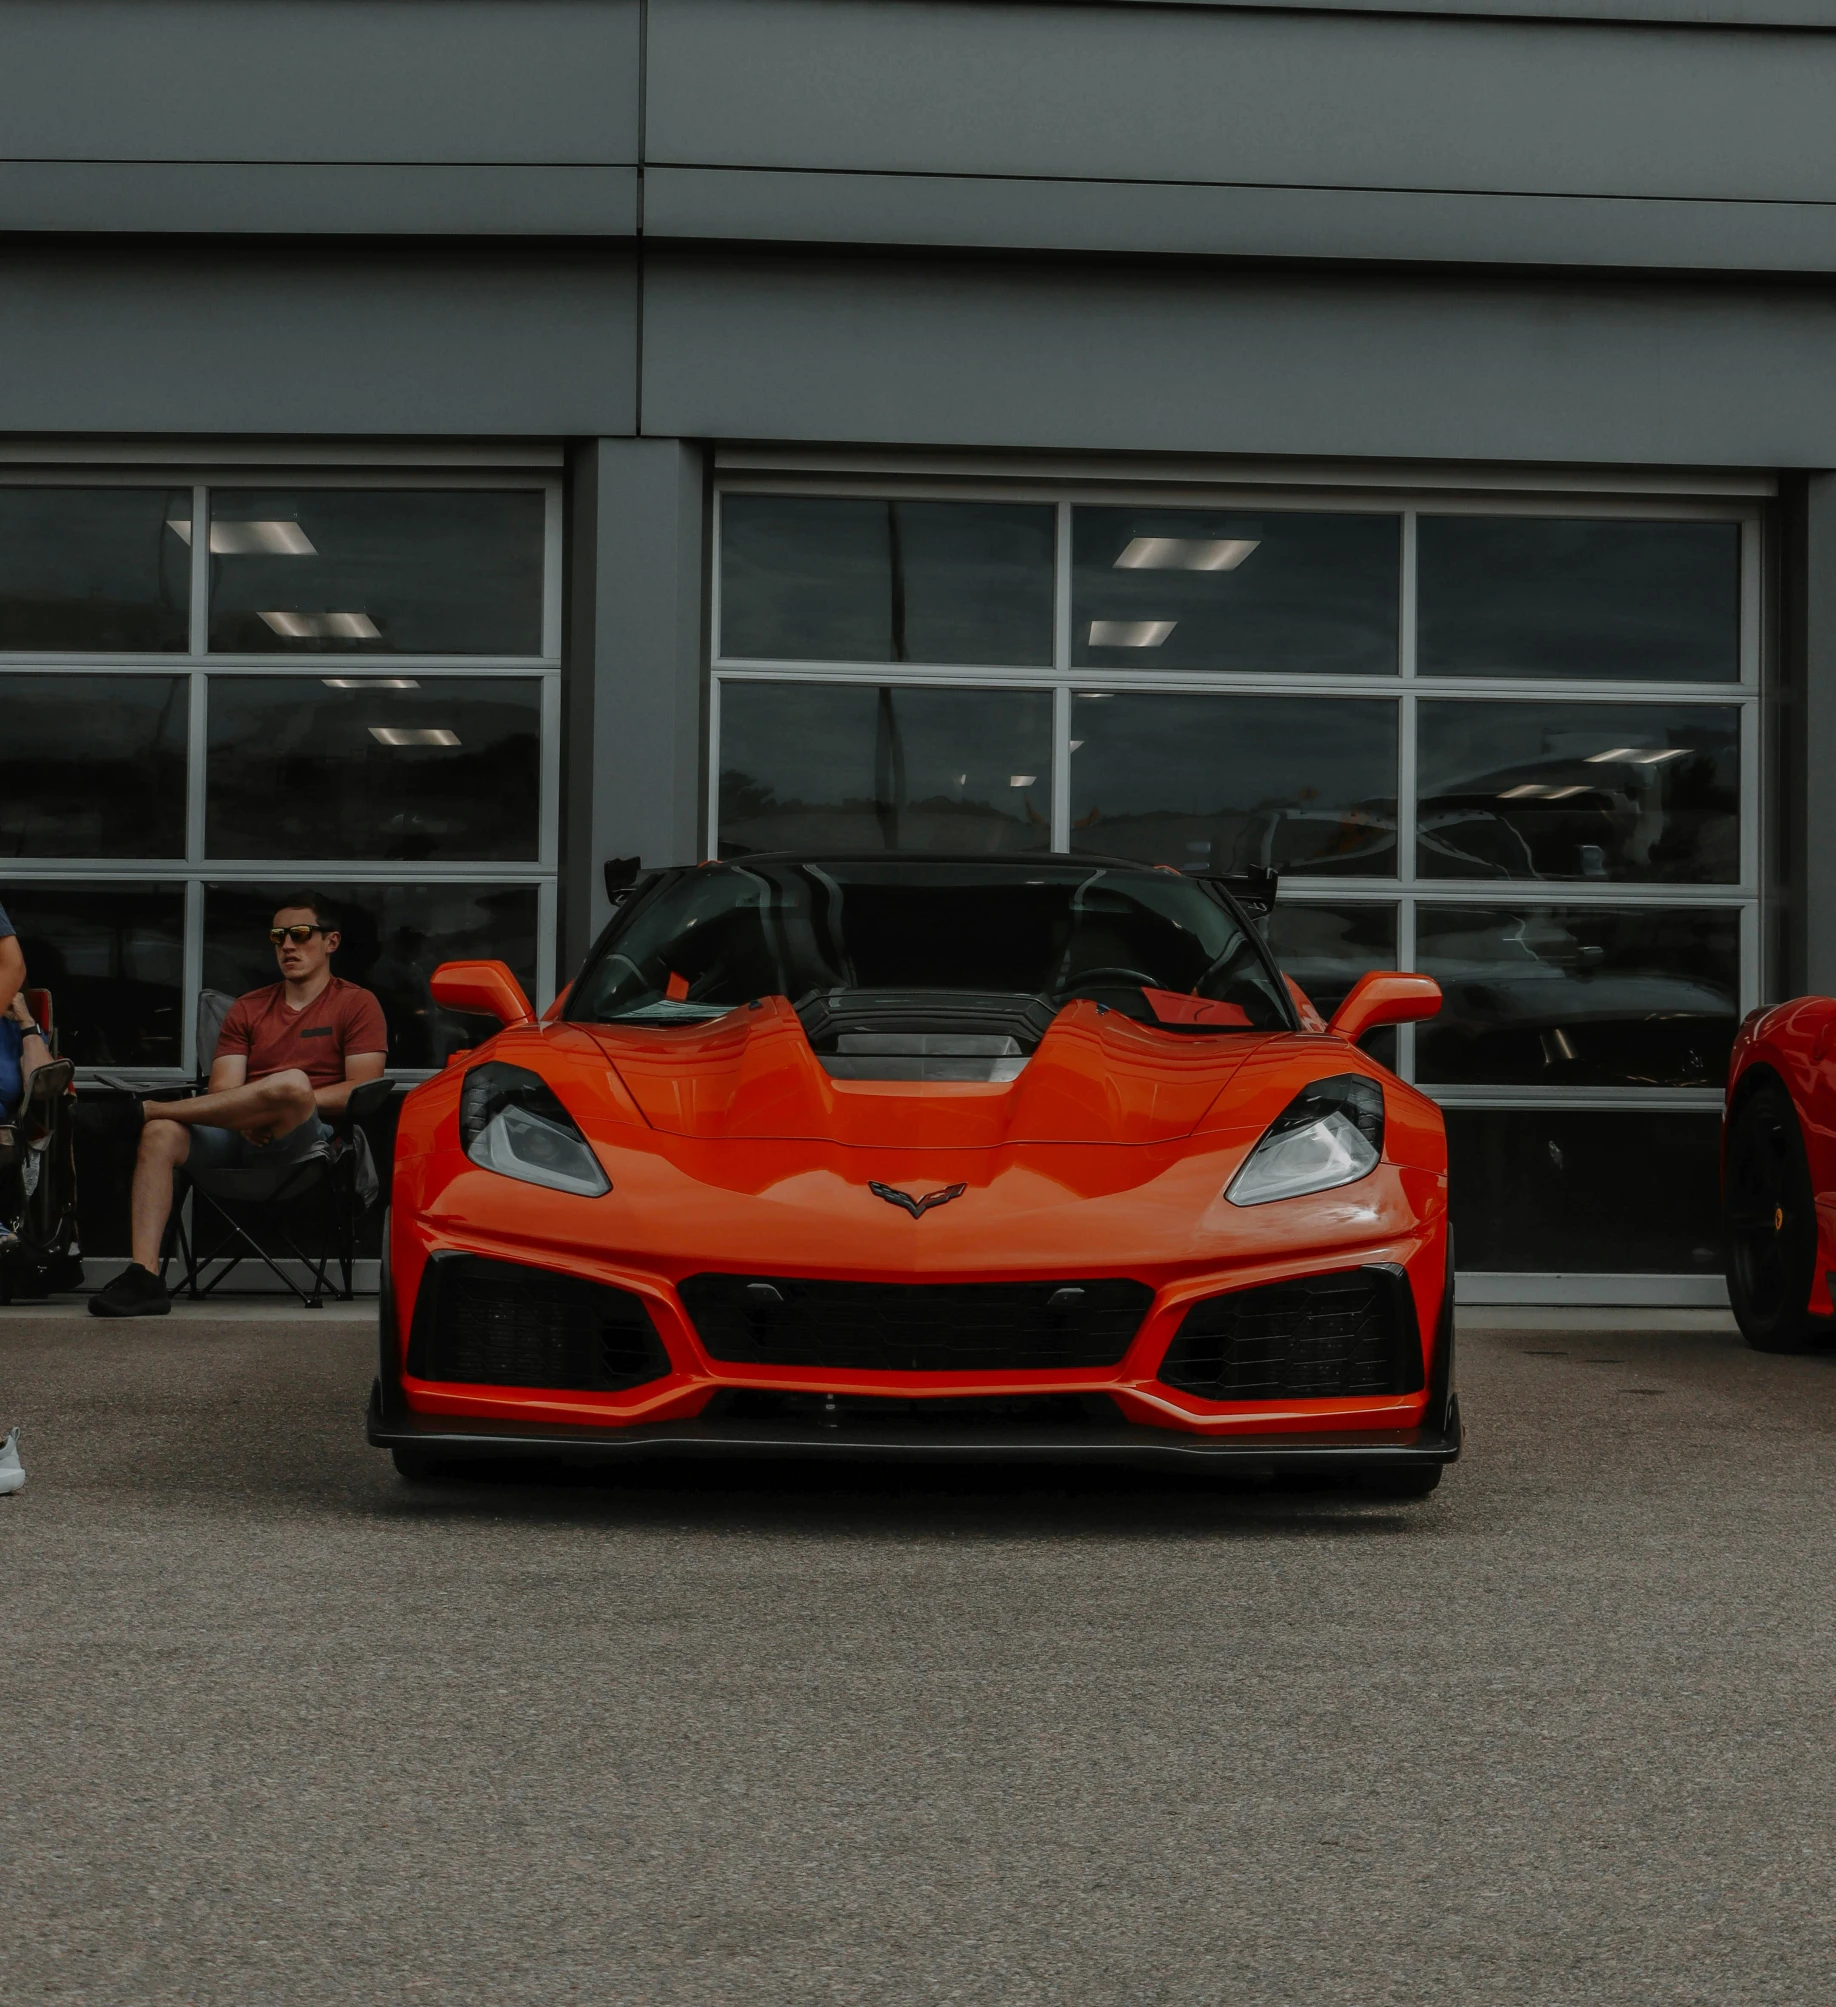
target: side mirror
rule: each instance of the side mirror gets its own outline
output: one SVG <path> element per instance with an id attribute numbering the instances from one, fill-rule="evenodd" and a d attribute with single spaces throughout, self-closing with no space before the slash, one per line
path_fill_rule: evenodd
<path id="1" fill-rule="evenodd" d="M 430 991 L 435 1002 L 446 1009 L 490 1016 L 509 1028 L 534 1023 L 534 1015 L 526 995 L 514 974 L 501 960 L 453 961 L 438 966 L 430 978 Z"/>
<path id="2" fill-rule="evenodd" d="M 1328 1030 L 1353 1043 L 1372 1028 L 1433 1018 L 1442 1005 L 1442 992 L 1434 979 L 1420 974 L 1378 971 L 1364 975 L 1348 994 L 1328 1024 Z"/>
<path id="3" fill-rule="evenodd" d="M 641 859 L 636 856 L 606 859 L 601 867 L 605 892 L 608 902 L 617 907 L 633 891 L 641 873 Z"/>

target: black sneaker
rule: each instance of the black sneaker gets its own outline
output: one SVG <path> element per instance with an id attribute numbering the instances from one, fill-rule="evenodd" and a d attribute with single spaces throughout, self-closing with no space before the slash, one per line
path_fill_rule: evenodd
<path id="1" fill-rule="evenodd" d="M 120 1274 L 89 1298 L 89 1310 L 92 1315 L 113 1317 L 162 1316 L 169 1314 L 172 1299 L 160 1278 L 135 1263 L 130 1263 Z"/>

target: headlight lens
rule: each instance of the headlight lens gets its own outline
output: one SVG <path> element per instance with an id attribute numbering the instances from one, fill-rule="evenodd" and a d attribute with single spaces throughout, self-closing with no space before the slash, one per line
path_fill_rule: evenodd
<path id="1" fill-rule="evenodd" d="M 462 1094 L 459 1129 L 466 1154 L 474 1163 L 508 1177 L 581 1196 L 601 1196 L 613 1187 L 577 1125 L 548 1085 L 534 1071 L 490 1061 L 467 1071 Z"/>
<path id="2" fill-rule="evenodd" d="M 1225 1199 L 1239 1206 L 1256 1205 L 1333 1188 L 1359 1180 L 1375 1168 L 1382 1155 L 1384 1115 L 1382 1087 L 1362 1075 L 1346 1074 L 1315 1081 L 1299 1094 L 1268 1129 L 1225 1190 Z"/>

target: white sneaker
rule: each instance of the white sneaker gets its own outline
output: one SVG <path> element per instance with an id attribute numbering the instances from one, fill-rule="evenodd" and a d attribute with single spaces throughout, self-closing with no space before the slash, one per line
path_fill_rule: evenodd
<path id="1" fill-rule="evenodd" d="M 27 1478 L 18 1453 L 18 1431 L 16 1427 L 0 1445 L 0 1496 L 18 1492 L 23 1486 Z"/>

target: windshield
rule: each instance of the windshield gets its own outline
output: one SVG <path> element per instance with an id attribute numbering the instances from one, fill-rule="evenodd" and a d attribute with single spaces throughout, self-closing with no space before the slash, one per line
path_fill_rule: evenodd
<path id="1" fill-rule="evenodd" d="M 834 993 L 929 992 L 1042 999 L 1054 1007 L 1086 995 L 1138 1018 L 1199 1031 L 1287 1028 L 1291 1020 L 1286 996 L 1261 945 L 1227 907 L 1192 880 L 1152 868 L 1070 862 L 879 860 L 744 860 L 690 871 L 648 900 L 583 973 L 570 998 L 567 1016 L 576 1021 L 683 1022 L 712 1017 L 762 996 L 783 995 L 796 1004 Z"/>

